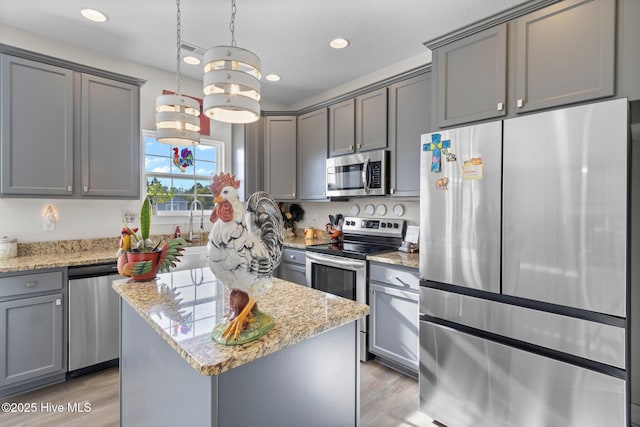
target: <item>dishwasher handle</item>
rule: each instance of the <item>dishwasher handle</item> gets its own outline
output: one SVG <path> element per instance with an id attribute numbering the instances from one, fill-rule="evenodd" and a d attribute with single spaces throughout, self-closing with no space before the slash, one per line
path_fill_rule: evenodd
<path id="1" fill-rule="evenodd" d="M 96 264 L 80 266 L 72 266 L 68 267 L 68 276 L 69 280 L 82 278 L 103 276 L 110 275 L 118 274 L 117 269 L 117 265 L 114 261 L 114 263 L 110 263 Z"/>

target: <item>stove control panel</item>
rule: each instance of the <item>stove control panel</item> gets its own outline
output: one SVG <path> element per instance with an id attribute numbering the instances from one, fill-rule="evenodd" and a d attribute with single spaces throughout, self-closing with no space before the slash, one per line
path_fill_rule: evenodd
<path id="1" fill-rule="evenodd" d="M 362 218 L 354 217 L 346 217 L 343 224 L 343 233 L 348 234 L 375 235 L 383 235 L 393 237 L 402 237 L 405 226 L 405 221 L 400 219 L 383 218 L 383 219 Z"/>

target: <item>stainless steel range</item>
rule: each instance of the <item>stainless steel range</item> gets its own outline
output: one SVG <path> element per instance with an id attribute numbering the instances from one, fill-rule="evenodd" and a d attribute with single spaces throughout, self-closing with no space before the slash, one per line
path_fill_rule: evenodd
<path id="1" fill-rule="evenodd" d="M 367 304 L 368 292 L 368 272 L 367 255 L 377 254 L 396 250 L 400 246 L 406 225 L 404 220 L 396 219 L 381 219 L 346 217 L 342 228 L 345 241 L 339 244 L 330 243 L 318 245 L 306 246 L 306 283 L 309 287 Z M 367 361 L 367 319 L 362 319 L 357 322 L 360 333 L 359 344 L 360 361 Z"/>

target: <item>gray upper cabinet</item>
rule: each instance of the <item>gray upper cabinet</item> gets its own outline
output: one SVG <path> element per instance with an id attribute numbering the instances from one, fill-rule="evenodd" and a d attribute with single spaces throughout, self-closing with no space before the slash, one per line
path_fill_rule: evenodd
<path id="1" fill-rule="evenodd" d="M 350 99 L 339 103 L 329 106 L 329 155 L 332 157 L 356 152 L 355 151 L 355 99 Z"/>
<path id="2" fill-rule="evenodd" d="M 437 73 L 438 110 L 437 125 L 443 127 L 480 120 L 504 116 L 506 112 L 507 62 L 507 24 L 502 24 L 440 47 L 433 52 L 434 69 Z"/>
<path id="3" fill-rule="evenodd" d="M 0 136 L 0 194 L 4 196 L 56 196 L 122 198 L 138 198 L 140 191 L 139 149 L 140 145 L 139 104 L 139 80 L 47 57 L 13 48 L 0 54 L 1 69 L 0 82 L 1 127 Z"/>
<path id="4" fill-rule="evenodd" d="M 264 149 L 265 169 L 265 189 L 275 200 L 292 200 L 296 198 L 296 116 L 268 116 L 265 120 L 265 145 Z"/>
<path id="5" fill-rule="evenodd" d="M 0 57 L 1 65 L 1 88 L 0 93 L 1 115 L 0 134 L 1 169 L 0 173 L 1 193 L 5 195 L 43 195 L 50 196 L 71 195 L 73 191 L 73 145 L 74 139 L 73 122 L 73 71 L 58 67 L 8 55 L 3 53 Z"/>
<path id="6" fill-rule="evenodd" d="M 82 74 L 82 117 L 81 160 L 82 180 L 81 191 L 82 195 L 124 197 L 138 198 L 140 185 L 139 148 L 139 90 L 137 86 L 86 74 Z"/>
<path id="7" fill-rule="evenodd" d="M 356 97 L 356 113 L 355 126 L 356 130 L 355 135 L 356 151 L 364 151 L 387 148 L 387 88 L 385 87 Z"/>
<path id="8" fill-rule="evenodd" d="M 389 90 L 389 146 L 391 154 L 391 195 L 397 197 L 418 197 L 420 193 L 420 135 L 430 131 L 431 117 L 431 74 L 430 72 L 390 85 Z"/>
<path id="9" fill-rule="evenodd" d="M 517 38 L 516 43 L 516 112 L 530 111 L 614 95 L 615 61 L 615 0 L 567 0 L 521 17 L 515 21 Z"/>
<path id="10" fill-rule="evenodd" d="M 328 147 L 328 120 L 326 107 L 298 116 L 297 128 L 298 136 L 297 146 L 298 158 L 298 176 L 299 200 L 319 200 L 326 199 L 326 175 L 325 162 L 327 157 Z"/>

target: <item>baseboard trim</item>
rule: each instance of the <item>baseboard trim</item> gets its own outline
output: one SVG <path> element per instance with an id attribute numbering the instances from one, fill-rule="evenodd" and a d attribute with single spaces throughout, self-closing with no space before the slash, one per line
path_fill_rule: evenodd
<path id="1" fill-rule="evenodd" d="M 631 422 L 633 427 L 640 427 L 640 405 L 634 404 L 632 402 L 631 407 Z"/>

